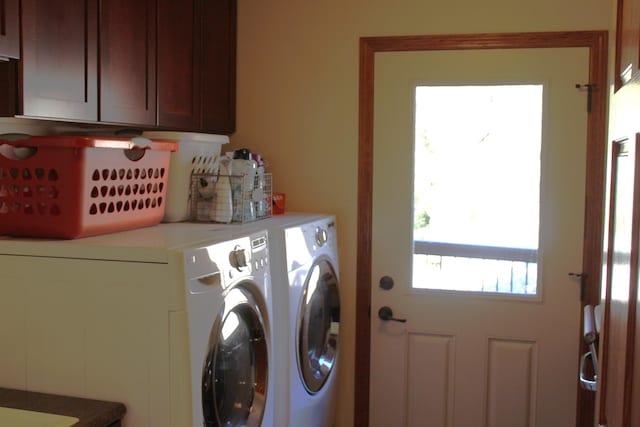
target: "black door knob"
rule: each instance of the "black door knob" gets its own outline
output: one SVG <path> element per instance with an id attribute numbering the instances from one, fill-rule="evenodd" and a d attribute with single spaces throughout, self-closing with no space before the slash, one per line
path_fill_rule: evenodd
<path id="1" fill-rule="evenodd" d="M 378 312 L 378 316 L 381 320 L 386 321 L 394 321 L 404 323 L 408 320 L 404 319 L 394 318 L 393 316 L 393 312 L 391 308 L 387 306 L 384 306 L 380 308 Z"/>

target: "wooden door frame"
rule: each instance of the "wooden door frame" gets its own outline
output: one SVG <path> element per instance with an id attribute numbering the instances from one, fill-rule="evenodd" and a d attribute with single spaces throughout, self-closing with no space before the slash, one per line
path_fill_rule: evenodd
<path id="1" fill-rule="evenodd" d="M 608 92 L 607 75 L 607 31 L 576 31 L 571 32 L 513 33 L 442 35 L 373 37 L 360 38 L 359 101 L 359 117 L 357 243 L 355 381 L 354 426 L 365 427 L 369 425 L 370 358 L 371 332 L 370 328 L 372 247 L 374 86 L 375 54 L 379 52 L 497 49 L 555 48 L 585 47 L 589 49 L 589 83 L 593 85 L 591 111 L 588 115 L 587 132 L 587 145 L 583 269 L 582 273 L 587 275 L 584 304 L 598 304 L 600 300 L 604 207 L 605 199 L 606 139 L 607 96 Z M 576 361 L 576 386 L 578 390 L 578 398 L 576 423 L 578 427 L 593 425 L 595 394 L 580 389 L 577 373 L 578 358 Z M 587 350 L 581 338 L 580 355 Z"/>

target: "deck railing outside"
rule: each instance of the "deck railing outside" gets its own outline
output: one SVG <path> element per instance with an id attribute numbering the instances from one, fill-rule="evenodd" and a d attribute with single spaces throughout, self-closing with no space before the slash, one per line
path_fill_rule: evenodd
<path id="1" fill-rule="evenodd" d="M 537 295 L 537 249 L 510 248 L 420 241 L 414 241 L 414 273 L 413 288 L 497 293 L 523 295 Z"/>

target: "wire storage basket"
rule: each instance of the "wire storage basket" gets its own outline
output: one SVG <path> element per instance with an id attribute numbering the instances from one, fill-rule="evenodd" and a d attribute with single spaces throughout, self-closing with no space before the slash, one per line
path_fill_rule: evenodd
<path id="1" fill-rule="evenodd" d="M 225 135 L 206 134 L 187 132 L 159 131 L 145 131 L 142 136 L 153 139 L 175 140 L 178 144 L 179 149 L 171 153 L 169 174 L 167 180 L 167 194 L 163 222 L 180 222 L 190 219 L 190 189 L 191 185 L 190 178 L 193 173 L 217 173 L 222 145 L 229 142 L 229 137 Z"/>
<path id="2" fill-rule="evenodd" d="M 272 174 L 268 173 L 252 175 L 226 175 L 207 173 L 194 173 L 191 177 L 191 197 L 190 208 L 192 221 L 199 222 L 234 223 L 240 224 L 270 217 L 272 213 Z"/>

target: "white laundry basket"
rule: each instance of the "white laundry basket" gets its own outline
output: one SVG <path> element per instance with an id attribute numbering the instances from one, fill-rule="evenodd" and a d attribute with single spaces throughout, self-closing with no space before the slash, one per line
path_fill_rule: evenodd
<path id="1" fill-rule="evenodd" d="M 229 142 L 228 136 L 222 135 L 184 132 L 156 131 L 143 132 L 144 137 L 151 139 L 175 140 L 179 145 L 178 151 L 171 153 L 169 174 L 167 186 L 167 195 L 163 222 L 178 222 L 188 220 L 190 216 L 190 199 L 191 177 L 192 173 L 217 173 L 218 163 L 222 145 Z"/>

